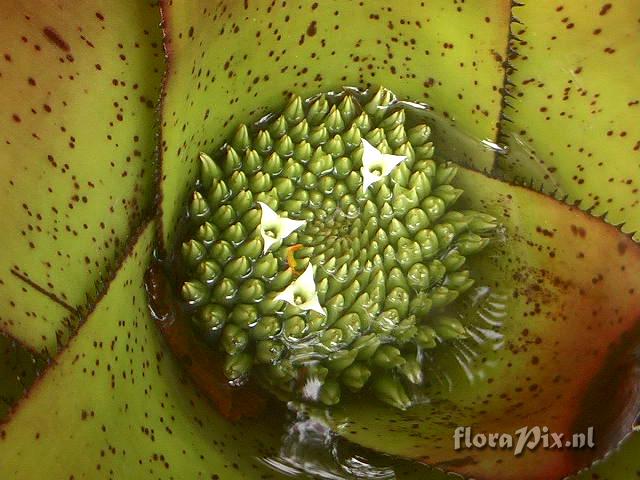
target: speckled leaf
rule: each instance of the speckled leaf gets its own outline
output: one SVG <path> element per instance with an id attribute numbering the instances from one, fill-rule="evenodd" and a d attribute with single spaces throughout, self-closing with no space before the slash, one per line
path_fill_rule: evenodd
<path id="1" fill-rule="evenodd" d="M 169 240 L 189 182 L 193 179 L 198 151 L 217 148 L 239 123 L 258 120 L 261 115 L 283 107 L 286 92 L 292 92 L 305 96 L 347 85 L 363 87 L 372 84 L 382 84 L 403 98 L 431 103 L 436 112 L 456 121 L 460 129 L 479 139 L 495 139 L 500 106 L 500 88 L 503 78 L 502 60 L 505 56 L 510 15 L 510 1 L 485 2 L 480 0 L 457 2 L 447 0 L 390 2 L 380 0 L 307 2 L 302 0 L 283 2 L 259 1 L 183 2 L 167 0 L 162 3 L 167 34 L 168 74 L 162 113 L 162 201 L 164 238 Z M 486 152 L 477 158 L 467 158 L 457 138 L 448 142 L 450 131 L 439 131 L 441 153 L 449 152 L 460 162 L 473 163 L 479 168 L 490 168 L 494 153 Z"/>
<path id="2" fill-rule="evenodd" d="M 143 275 L 150 259 L 154 229 L 147 226 L 102 300 L 53 365 L 43 375 L 4 426 L 0 427 L 0 477 L 13 479 L 62 478 L 152 478 L 157 479 L 194 478 L 254 479 L 261 474 L 257 457 L 268 454 L 279 438 L 262 435 L 249 425 L 240 424 L 232 426 L 219 416 L 184 377 L 165 345 L 149 314 L 143 283 Z M 273 474 L 263 478 L 279 478 Z M 251 428 L 251 437 L 244 434 Z"/>
<path id="3" fill-rule="evenodd" d="M 631 430 L 640 402 L 636 386 L 640 377 L 633 353 L 640 343 L 640 246 L 602 221 L 536 192 L 504 183 L 464 170 L 456 180 L 465 190 L 470 206 L 496 214 L 504 226 L 504 237 L 495 243 L 492 252 L 473 262 L 479 278 L 478 305 L 466 311 L 472 339 L 437 354 L 428 378 L 435 379 L 429 393 L 431 402 L 402 412 L 367 401 L 349 405 L 336 412 L 333 421 L 339 432 L 355 442 L 393 454 L 408 457 L 480 479 L 507 479 L 520 480 L 557 479 L 584 467 L 616 445 Z M 512 433 L 522 427 L 548 427 L 550 431 L 572 435 L 593 426 L 596 449 L 558 450 L 540 448 L 516 457 L 511 449 L 454 449 L 454 429 L 459 426 L 472 426 L 474 433 Z"/>
<path id="4" fill-rule="evenodd" d="M 512 149 L 512 155 L 500 161 L 499 167 L 509 175 L 533 180 L 550 191 L 557 189 L 560 194 L 568 194 L 570 200 L 579 200 L 583 208 L 593 208 L 597 214 L 607 213 L 607 220 L 615 224 L 626 222 L 624 229 L 629 232 L 640 231 L 640 94 L 637 84 L 640 73 L 640 0 L 617 0 L 607 1 L 577 0 L 573 1 L 545 0 L 531 2 L 515 9 L 515 14 L 523 24 L 513 23 L 513 32 L 517 36 L 512 45 L 517 54 L 511 59 L 514 69 L 509 76 L 513 98 L 504 113 L 514 121 L 502 123 L 504 139 Z"/>
<path id="5" fill-rule="evenodd" d="M 0 155 L 0 207 L 7 236 L 0 254 L 0 328 L 36 349 L 55 351 L 58 336 L 66 329 L 64 318 L 85 305 L 97 292 L 96 284 L 105 279 L 105 272 L 113 265 L 129 234 L 147 213 L 151 203 L 152 163 L 154 148 L 154 103 L 158 95 L 162 63 L 158 8 L 152 1 L 100 0 L 43 0 L 29 1 L 9 0 L 3 3 L 0 15 L 0 113 L 0 128 L 3 146 Z M 37 290 L 46 292 L 55 298 L 48 298 Z"/>
<path id="6" fill-rule="evenodd" d="M 0 420 L 6 416 L 12 406 L 23 396 L 24 392 L 33 382 L 36 378 L 39 371 L 44 365 L 44 360 L 10 337 L 0 334 Z"/>

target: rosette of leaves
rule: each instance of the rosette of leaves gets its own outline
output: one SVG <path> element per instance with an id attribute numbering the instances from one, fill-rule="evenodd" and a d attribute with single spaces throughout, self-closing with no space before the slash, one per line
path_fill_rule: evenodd
<path id="1" fill-rule="evenodd" d="M 2 400 L 15 406 L 0 428 L 0 473 L 6 478 L 253 478 L 279 439 L 255 433 L 255 421 L 230 424 L 212 408 L 182 372 L 199 368 L 186 351 L 177 362 L 148 312 L 143 280 L 154 247 L 166 254 L 175 243 L 177 222 L 197 176 L 199 152 L 212 151 L 242 123 L 255 121 L 268 112 L 282 110 L 291 91 L 304 98 L 344 86 L 386 85 L 404 100 L 425 102 L 450 121 L 431 126 L 439 154 L 461 165 L 452 186 L 464 190 L 454 209 L 490 213 L 504 229 L 505 243 L 496 242 L 468 261 L 477 285 L 500 293 L 470 310 L 468 334 L 494 338 L 487 349 L 471 350 L 463 339 L 440 351 L 434 360 L 447 383 L 432 386 L 429 403 L 403 412 L 378 402 L 341 402 L 329 420 L 340 435 L 366 446 L 476 478 L 562 478 L 610 452 L 608 459 L 582 475 L 627 480 L 637 472 L 637 437 L 629 434 L 637 412 L 635 347 L 638 315 L 638 245 L 629 237 L 638 231 L 638 97 L 633 80 L 638 74 L 637 1 L 515 4 L 511 2 L 279 2 L 84 2 L 9 2 L 2 10 L 1 108 L 3 201 L 7 235 L 0 264 L 0 327 L 4 333 Z M 591 421 L 600 429 L 596 451 L 540 450 L 517 458 L 502 450 L 452 451 L 451 426 L 471 423 L 483 431 L 512 431 L 517 425 L 544 425 L 561 434 L 579 431 Z M 459 130 L 488 143 L 509 146 L 509 156 L 467 148 Z M 414 478 L 439 477 L 415 464 Z"/>

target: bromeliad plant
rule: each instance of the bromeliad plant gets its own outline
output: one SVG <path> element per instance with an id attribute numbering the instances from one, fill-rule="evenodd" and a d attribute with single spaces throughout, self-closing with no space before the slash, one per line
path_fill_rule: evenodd
<path id="1" fill-rule="evenodd" d="M 362 397 L 345 395 L 324 420 L 351 442 L 476 478 L 561 479 L 615 448 L 630 431 L 637 414 L 637 364 L 640 249 L 630 236 L 639 230 L 638 152 L 640 108 L 632 80 L 638 75 L 637 0 L 516 5 L 509 1 L 352 2 L 170 1 L 156 3 L 77 0 L 71 3 L 10 1 L 3 9 L 0 59 L 3 204 L 8 233 L 0 264 L 0 327 L 2 331 L 1 400 L 17 403 L 0 428 L 0 475 L 7 478 L 253 478 L 264 473 L 260 458 L 272 456 L 280 438 L 254 428 L 255 420 L 230 423 L 213 409 L 183 373 L 183 367 L 196 379 L 218 377 L 216 395 L 235 401 L 226 384 L 193 350 L 181 349 L 176 360 L 160 332 L 170 332 L 176 319 L 159 308 L 149 313 L 143 280 L 153 251 L 199 261 L 185 268 L 183 292 L 199 324 L 215 331 L 209 341 L 233 354 L 225 369 L 230 378 L 245 372 L 250 362 L 257 369 L 284 366 L 293 383 L 265 373 L 262 379 L 276 390 L 300 387 L 293 356 L 282 335 L 265 343 L 254 335 L 266 316 L 242 326 L 253 315 L 250 301 L 270 294 L 275 311 L 267 313 L 289 338 L 316 328 L 324 335 L 331 314 L 349 333 L 346 306 L 327 303 L 338 294 L 355 295 L 351 279 L 342 292 L 321 269 L 335 258 L 338 273 L 341 243 L 308 246 L 304 241 L 339 227 L 339 217 L 315 219 L 335 201 L 335 210 L 349 215 L 351 205 L 381 220 L 390 210 L 375 196 L 386 188 L 395 220 L 394 202 L 411 204 L 413 193 L 398 197 L 403 174 L 436 176 L 412 216 L 382 228 L 388 238 L 427 218 L 431 228 L 429 198 L 444 200 L 449 219 L 474 210 L 501 227 L 484 249 L 464 262 L 476 284 L 451 305 L 467 336 L 429 350 L 422 401 L 404 410 Z M 425 102 L 447 121 L 431 124 L 435 155 L 406 131 L 404 149 L 390 127 L 355 133 L 339 97 L 332 120 L 315 129 L 309 104 L 302 107 L 308 130 L 286 117 L 272 119 L 266 134 L 248 130 L 235 138 L 238 126 L 284 109 L 292 92 L 303 98 L 349 85 L 364 87 L 385 84 L 403 100 Z M 320 352 L 316 384 L 320 400 L 334 404 L 338 385 L 352 386 L 371 372 L 368 382 L 389 404 L 408 406 L 390 379 L 405 378 L 406 355 L 419 351 L 421 326 L 458 335 L 463 329 L 441 324 L 433 314 L 407 322 L 407 343 L 396 330 L 421 292 L 425 306 L 439 288 L 411 289 L 409 270 L 419 263 L 435 278 L 419 243 L 421 259 L 408 254 L 406 265 L 381 265 L 397 294 L 380 303 L 381 312 L 408 309 L 385 334 L 389 360 L 403 358 L 391 373 L 360 357 L 340 370 L 333 351 Z M 540 450 L 519 457 L 499 449 L 453 451 L 453 429 L 467 424 L 479 432 L 511 432 L 523 426 L 543 426 L 566 435 L 596 427 L 597 450 Z M 637 471 L 638 438 L 632 435 L 610 459 L 583 475 L 626 480 Z M 255 276 L 235 286 L 237 273 L 264 258 L 275 259 L 282 278 L 279 286 Z M 460 130 L 485 144 L 509 147 L 508 155 L 474 148 Z M 317 177 L 320 208 L 310 208 L 314 188 L 301 200 L 310 173 Z M 228 171 L 215 153 L 228 137 L 234 151 Z M 186 204 L 193 219 L 184 248 L 178 227 Z M 309 161 L 295 158 L 296 135 L 308 135 Z M 412 472 L 398 471 L 398 478 L 440 478 L 416 464 Z M 437 179 L 445 158 L 458 163 L 456 178 Z M 450 180 L 449 193 L 465 192 L 452 206 L 435 191 Z M 251 215 L 231 229 L 219 226 L 245 207 Z M 381 334 L 358 315 L 361 337 Z M 228 288 L 235 295 L 220 302 L 208 301 Z M 202 151 L 204 168 L 192 199 Z M 36 365 L 51 362 L 34 382 Z M 280 157 L 282 174 L 269 173 Z M 330 168 L 347 176 L 320 175 Z M 222 181 L 235 196 L 226 199 Z M 340 184 L 346 195 L 332 196 Z M 352 193 L 355 202 L 338 203 Z"/>

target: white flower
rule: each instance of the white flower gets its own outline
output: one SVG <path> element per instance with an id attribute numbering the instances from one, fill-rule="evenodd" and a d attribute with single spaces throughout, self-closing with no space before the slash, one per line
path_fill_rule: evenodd
<path id="1" fill-rule="evenodd" d="M 307 221 L 301 220 L 295 220 L 280 216 L 266 204 L 262 202 L 256 202 L 260 205 L 262 212 L 259 228 L 260 233 L 263 240 L 263 255 L 275 244 L 283 240 L 296 230 L 305 225 Z"/>
<path id="2" fill-rule="evenodd" d="M 403 161 L 407 159 L 406 156 L 386 154 L 382 152 L 362 138 L 363 151 L 361 172 L 363 179 L 363 190 L 366 191 L 370 185 L 380 180 L 389 175 L 394 168 Z"/>
<path id="3" fill-rule="evenodd" d="M 317 288 L 314 279 L 314 268 L 310 263 L 303 273 L 294 281 L 275 297 L 275 300 L 281 300 L 297 307 L 302 310 L 306 311 L 310 310 L 326 316 L 326 312 L 320 304 L 317 292 Z"/>

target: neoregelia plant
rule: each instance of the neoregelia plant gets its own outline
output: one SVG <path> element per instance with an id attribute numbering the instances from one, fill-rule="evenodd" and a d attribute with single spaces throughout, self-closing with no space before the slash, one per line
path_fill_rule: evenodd
<path id="1" fill-rule="evenodd" d="M 430 389 L 431 402 L 403 411 L 347 395 L 326 421 L 352 442 L 477 478 L 558 478 L 576 471 L 613 448 L 629 431 L 637 412 L 635 347 L 640 306 L 639 246 L 629 237 L 640 228 L 638 97 L 633 81 L 638 73 L 638 1 L 514 4 L 510 1 L 304 2 L 204 1 L 156 3 L 77 0 L 73 2 L 8 2 L 0 18 L 3 56 L 0 60 L 3 203 L 9 238 L 0 258 L 0 327 L 3 332 L 2 399 L 8 403 L 20 398 L 0 429 L 0 473 L 9 478 L 251 478 L 268 473 L 258 460 L 279 446 L 279 439 L 254 431 L 250 422 L 227 423 L 183 374 L 182 365 L 196 378 L 193 352 L 183 350 L 177 363 L 148 311 L 143 278 L 154 248 L 168 255 L 178 242 L 177 226 L 199 171 L 201 151 L 213 155 L 242 122 L 254 122 L 266 113 L 282 111 L 291 93 L 305 97 L 345 86 L 385 85 L 405 100 L 426 102 L 447 121 L 432 125 L 436 154 L 461 164 L 452 187 L 465 191 L 454 210 L 486 212 L 501 226 L 501 238 L 467 261 L 478 286 L 490 286 L 494 296 L 460 306 L 470 335 L 484 335 L 486 348 L 473 349 L 471 340 L 454 340 L 451 348 L 436 349 L 432 364 L 454 387 Z M 553 431 L 570 433 L 593 422 L 601 434 L 598 450 L 581 455 L 567 451 L 541 451 L 518 458 L 500 450 L 451 451 L 451 425 L 473 425 L 480 431 L 511 431 L 524 424 L 549 426 Z M 627 479 L 637 471 L 637 437 L 631 436 L 613 457 L 584 476 Z M 509 156 L 468 147 L 459 131 L 488 144 L 508 144 Z M 398 473 L 398 478 L 439 478 L 440 473 L 416 469 Z M 21 390 L 49 358 L 50 363 L 23 395 Z M 206 277 L 213 267 L 194 271 Z M 185 246 L 186 258 L 198 246 Z"/>

